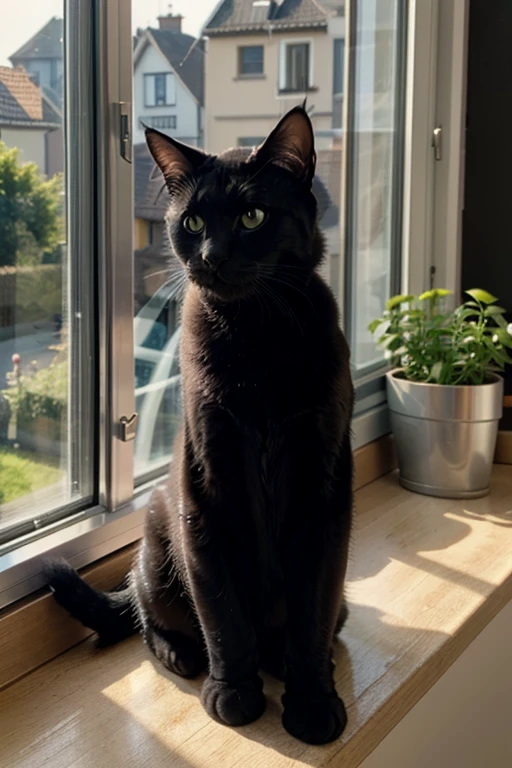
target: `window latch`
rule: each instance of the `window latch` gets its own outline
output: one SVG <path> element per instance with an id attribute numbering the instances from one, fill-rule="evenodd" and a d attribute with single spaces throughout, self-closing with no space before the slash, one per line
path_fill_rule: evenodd
<path id="1" fill-rule="evenodd" d="M 120 122 L 120 151 L 121 157 L 129 163 L 132 163 L 132 106 L 131 102 L 119 102 Z"/>
<path id="2" fill-rule="evenodd" d="M 135 439 L 137 430 L 138 418 L 138 413 L 133 413 L 131 417 L 122 416 L 119 421 L 120 431 L 120 439 L 124 442 L 129 442 Z"/>

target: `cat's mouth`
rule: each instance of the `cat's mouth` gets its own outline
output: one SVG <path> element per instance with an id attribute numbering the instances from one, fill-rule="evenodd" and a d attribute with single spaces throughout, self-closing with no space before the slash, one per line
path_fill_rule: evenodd
<path id="1" fill-rule="evenodd" d="M 226 275 L 220 270 L 215 271 L 211 270 L 190 271 L 190 279 L 200 287 L 216 297 L 224 301 L 233 301 L 242 299 L 252 294 L 254 289 L 253 284 L 253 280 L 249 274 L 237 275 Z"/>

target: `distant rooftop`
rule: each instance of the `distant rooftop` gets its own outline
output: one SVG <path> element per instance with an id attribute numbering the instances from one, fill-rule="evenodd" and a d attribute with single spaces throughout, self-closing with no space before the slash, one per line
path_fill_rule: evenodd
<path id="1" fill-rule="evenodd" d="M 238 34 L 262 31 L 272 29 L 282 30 L 321 28 L 327 28 L 328 18 L 343 15 L 344 11 L 344 0 L 223 0 L 217 6 L 203 30 L 204 34 L 208 36 Z"/>
<path id="2" fill-rule="evenodd" d="M 55 128 L 59 126 L 61 121 L 58 113 L 44 96 L 40 88 L 34 84 L 25 70 L 20 67 L 13 68 L 0 66 L 0 125 L 17 125 L 21 127 L 42 127 Z"/>
<path id="3" fill-rule="evenodd" d="M 14 66 L 30 59 L 62 59 L 63 55 L 63 18 L 52 17 L 44 26 L 13 54 L 9 57 Z"/>
<path id="4" fill-rule="evenodd" d="M 145 31 L 137 30 L 137 35 L 134 39 L 135 55 L 135 65 L 137 65 L 138 51 L 142 52 L 147 44 L 154 43 L 186 86 L 201 105 L 204 103 L 204 61 L 205 55 L 202 41 L 181 32 L 181 16 L 168 16 L 159 18 L 160 29 L 149 28 Z"/>

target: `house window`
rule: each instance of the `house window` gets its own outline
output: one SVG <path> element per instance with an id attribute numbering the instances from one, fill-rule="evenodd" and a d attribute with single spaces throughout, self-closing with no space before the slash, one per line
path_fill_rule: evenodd
<path id="1" fill-rule="evenodd" d="M 283 52 L 281 66 L 281 80 L 280 89 L 287 91 L 304 91 L 312 86 L 311 77 L 311 47 L 309 42 L 303 42 L 299 43 L 285 43 Z"/>
<path id="2" fill-rule="evenodd" d="M 336 97 L 343 93 L 344 81 L 344 66 L 345 44 L 345 39 L 336 39 L 334 42 L 334 60 L 333 83 L 333 93 Z"/>
<path id="3" fill-rule="evenodd" d="M 264 46 L 244 46 L 239 48 L 238 74 L 241 76 L 251 76 L 263 74 L 264 60 Z"/>
<path id="4" fill-rule="evenodd" d="M 156 73 L 154 74 L 144 74 L 144 87 L 145 107 L 166 106 L 171 106 L 176 104 L 176 86 L 174 73 Z"/>
<path id="5" fill-rule="evenodd" d="M 265 137 L 239 137 L 237 141 L 239 147 L 253 147 L 258 146 L 263 143 Z"/>
<path id="6" fill-rule="evenodd" d="M 173 130 L 177 128 L 177 115 L 165 115 L 163 116 L 153 116 L 141 117 L 140 120 L 141 127 L 149 126 L 156 129 L 163 130 L 169 129 Z"/>

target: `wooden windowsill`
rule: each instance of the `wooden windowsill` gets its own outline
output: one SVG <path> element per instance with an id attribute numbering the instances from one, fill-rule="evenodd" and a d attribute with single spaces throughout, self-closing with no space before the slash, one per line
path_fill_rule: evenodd
<path id="1" fill-rule="evenodd" d="M 207 767 L 268 766 L 279 768 L 294 766 L 358 766 L 512 597 L 512 478 L 509 465 L 495 466 L 490 497 L 464 502 L 424 497 L 402 490 L 393 472 L 362 488 L 356 495 L 357 512 L 348 593 L 351 614 L 335 651 L 337 687 L 348 708 L 349 725 L 340 741 L 322 748 L 309 747 L 286 734 L 280 723 L 282 685 L 266 677 L 267 711 L 260 721 L 240 729 L 225 728 L 208 719 L 198 700 L 200 681 L 183 681 L 165 672 L 136 637 L 110 649 L 96 651 L 90 639 L 5 689 L 0 695 L 0 764 L 15 768 L 50 765 L 54 768 L 101 768 L 122 761 L 123 767 L 148 766 Z"/>

